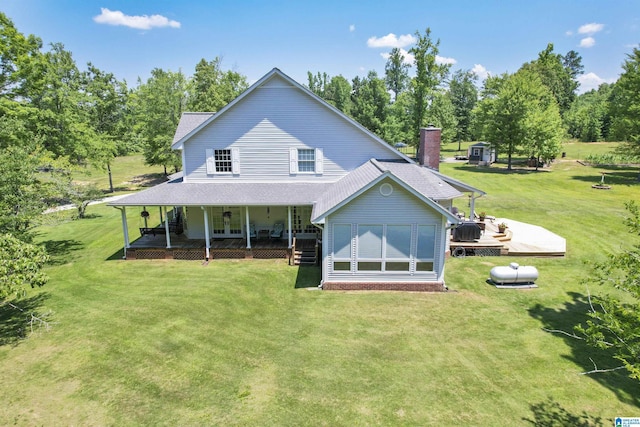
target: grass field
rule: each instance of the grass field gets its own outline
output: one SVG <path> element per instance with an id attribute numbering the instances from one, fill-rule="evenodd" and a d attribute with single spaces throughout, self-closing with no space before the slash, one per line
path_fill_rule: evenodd
<path id="1" fill-rule="evenodd" d="M 624 201 L 638 198 L 637 168 L 607 168 L 610 191 L 593 190 L 590 185 L 599 181 L 602 168 L 585 167 L 575 161 L 591 151 L 611 149 L 607 144 L 566 145 L 567 158 L 542 171 L 518 170 L 506 174 L 503 164 L 489 169 L 443 162 L 441 171 L 487 191 L 476 203 L 476 210 L 543 226 L 567 238 L 567 257 L 554 259 L 487 257 L 452 258 L 447 261 L 446 280 L 451 292 L 438 294 L 394 292 L 324 292 L 315 289 L 320 277 L 318 269 L 291 267 L 279 260 L 191 262 L 187 261 L 121 261 L 122 240 L 119 211 L 105 206 L 90 206 L 88 219 L 70 222 L 63 213 L 39 229 L 38 239 L 54 254 L 47 286 L 30 292 L 22 306 L 40 313 L 51 311 L 52 328 L 17 338 L 25 315 L 3 308 L 0 312 L 0 425 L 328 425 L 471 425 L 475 426 L 554 425 L 612 425 L 614 416 L 640 416 L 640 384 L 619 372 L 586 376 L 579 373 L 593 368 L 590 357 L 602 368 L 616 365 L 607 356 L 585 347 L 582 342 L 542 331 L 543 327 L 568 330 L 586 317 L 588 261 L 604 259 L 608 251 L 618 251 L 633 243 L 623 225 Z M 499 290 L 485 283 L 491 267 L 515 262 L 539 268 L 538 289 L 523 291 Z M 131 211 L 130 224 L 136 227 L 137 215 Z M 609 291 L 591 286 L 592 294 Z"/>

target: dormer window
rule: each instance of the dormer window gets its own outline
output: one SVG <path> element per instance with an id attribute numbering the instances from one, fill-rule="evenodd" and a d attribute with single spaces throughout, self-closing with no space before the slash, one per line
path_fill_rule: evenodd
<path id="1" fill-rule="evenodd" d="M 299 173 L 306 174 L 323 174 L 323 156 L 322 149 L 318 148 L 290 148 L 290 173 L 295 174 Z"/>
<path id="2" fill-rule="evenodd" d="M 232 172 L 232 157 L 230 149 L 214 149 L 215 173 L 222 173 L 226 172 L 228 173 Z"/>

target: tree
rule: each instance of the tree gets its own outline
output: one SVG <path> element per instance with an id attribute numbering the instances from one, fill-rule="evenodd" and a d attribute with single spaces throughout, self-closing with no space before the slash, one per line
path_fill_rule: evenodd
<path id="1" fill-rule="evenodd" d="M 612 136 L 616 139 L 633 143 L 632 147 L 640 152 L 640 48 L 634 48 L 631 54 L 628 54 L 623 66 L 623 72 L 614 87 L 611 100 L 611 116 L 613 117 L 612 130 Z"/>
<path id="2" fill-rule="evenodd" d="M 407 87 L 409 80 L 408 72 L 410 65 L 404 62 L 404 57 L 399 48 L 393 48 L 385 65 L 385 82 L 388 89 L 394 93 L 394 103 L 398 98 L 399 94 L 404 91 Z"/>
<path id="3" fill-rule="evenodd" d="M 386 120 L 387 108 L 390 102 L 390 94 L 387 92 L 384 81 L 379 77 L 375 71 L 370 71 L 366 78 L 354 77 L 352 87 L 352 105 L 351 114 L 354 119 L 372 132 L 381 137 L 383 136 L 383 126 Z"/>
<path id="4" fill-rule="evenodd" d="M 472 116 L 472 112 L 478 100 L 478 91 L 475 84 L 478 76 L 470 70 L 458 70 L 453 75 L 449 85 L 448 95 L 454 110 L 454 115 L 457 121 L 457 125 L 454 139 L 458 141 L 468 141 L 472 140 L 472 130 L 471 126 Z"/>
<path id="5" fill-rule="evenodd" d="M 43 286 L 48 280 L 46 275 L 40 270 L 48 260 L 48 256 L 43 248 L 22 241 L 9 234 L 0 234 L 0 302 L 4 302 L 5 300 L 13 295 L 18 296 L 24 292 L 24 288 L 28 286 L 34 288 Z"/>
<path id="6" fill-rule="evenodd" d="M 4 13 L 0 12 L 0 94 L 5 97 L 12 99 L 19 96 L 24 96 L 28 77 L 32 74 L 34 62 L 36 58 L 40 57 L 41 53 L 42 41 L 37 37 L 33 35 L 25 36 L 18 31 L 13 23 Z"/>
<path id="7" fill-rule="evenodd" d="M 325 100 L 326 92 L 326 88 L 329 80 L 329 76 L 326 72 L 322 73 L 318 72 L 315 75 L 309 71 L 307 72 L 308 80 L 308 88 L 314 93 Z"/>
<path id="8" fill-rule="evenodd" d="M 352 90 L 351 85 L 348 80 L 341 75 L 339 75 L 331 78 L 325 89 L 324 99 L 329 103 L 337 108 L 345 114 L 350 115 L 352 106 L 351 93 Z"/>
<path id="9" fill-rule="evenodd" d="M 578 85 L 576 78 L 582 71 L 581 57 L 574 51 L 570 51 L 564 58 L 562 55 L 554 53 L 554 45 L 549 43 L 546 49 L 539 53 L 538 59 L 530 63 L 523 65 L 523 68 L 528 68 L 538 73 L 543 84 L 549 88 L 557 101 L 561 114 L 566 112 L 575 98 Z"/>
<path id="10" fill-rule="evenodd" d="M 575 332 L 585 339 L 588 344 L 598 349 L 608 350 L 612 352 L 615 359 L 622 363 L 621 367 L 608 369 L 599 369 L 595 366 L 593 372 L 606 371 L 625 368 L 631 377 L 640 381 L 640 244 L 636 244 L 624 252 L 609 255 L 607 261 L 594 263 L 587 283 L 596 283 L 603 286 L 612 287 L 621 291 L 630 298 L 623 300 L 612 295 L 596 296 L 590 296 L 589 300 L 590 304 L 589 318 L 586 322 L 575 327 Z M 632 201 L 625 205 L 631 215 L 625 221 L 631 233 L 640 237 L 640 205 Z"/>
<path id="11" fill-rule="evenodd" d="M 151 77 L 144 84 L 140 82 L 135 93 L 135 129 L 144 142 L 144 151 L 145 162 L 149 165 L 160 165 L 164 167 L 166 175 L 168 167 L 173 167 L 176 171 L 180 169 L 181 161 L 180 156 L 171 147 L 172 139 L 186 104 L 187 92 L 186 78 L 181 71 L 175 72 L 154 68 L 151 73 Z"/>
<path id="12" fill-rule="evenodd" d="M 231 70 L 223 71 L 221 67 L 223 61 L 219 56 L 210 61 L 206 61 L 203 57 L 195 68 L 195 73 L 189 84 L 189 96 L 187 104 L 187 109 L 191 111 L 212 112 L 218 111 L 225 106 L 249 87 L 245 76 Z"/>
<path id="13" fill-rule="evenodd" d="M 416 31 L 417 40 L 416 45 L 411 48 L 409 52 L 414 55 L 414 64 L 416 68 L 416 75 L 411 82 L 411 86 L 413 97 L 413 135 L 412 142 L 417 145 L 419 138 L 420 128 L 426 125 L 425 121 L 427 109 L 434 95 L 435 89 L 447 78 L 451 64 L 438 64 L 436 58 L 439 52 L 440 39 L 435 42 L 431 39 L 431 31 L 428 27 L 423 35 Z"/>
<path id="14" fill-rule="evenodd" d="M 455 108 L 450 99 L 447 95 L 441 92 L 434 92 L 432 99 L 427 112 L 429 123 L 442 129 L 441 138 L 443 143 L 451 142 L 455 140 L 456 131 L 458 127 L 458 122 L 455 113 Z"/>
<path id="15" fill-rule="evenodd" d="M 126 128 L 124 124 L 128 93 L 126 83 L 117 81 L 112 73 L 106 73 L 89 63 L 88 69 L 82 76 L 84 89 L 88 102 L 85 107 L 94 135 L 90 142 L 92 149 L 90 155 L 90 161 L 95 165 L 108 171 L 110 192 L 114 191 L 111 172 L 111 163 L 116 155 L 127 154 L 126 145 L 121 142 L 125 139 Z"/>
<path id="16" fill-rule="evenodd" d="M 530 69 L 524 68 L 513 74 L 487 79 L 483 96 L 474 113 L 479 132 L 482 138 L 492 142 L 499 153 L 505 153 L 508 157 L 508 170 L 512 170 L 512 156 L 516 154 L 525 154 L 543 158 L 548 161 L 557 154 L 562 136 L 564 132 L 555 99 L 547 87 L 542 82 L 538 74 Z"/>
<path id="17" fill-rule="evenodd" d="M 613 88 L 612 84 L 602 83 L 597 90 L 592 90 L 578 96 L 572 104 L 569 110 L 565 113 L 564 120 L 568 132 L 570 136 L 584 142 L 608 140 L 611 121 L 609 102 Z"/>
<path id="18" fill-rule="evenodd" d="M 383 135 L 385 140 L 392 144 L 398 142 L 406 143 L 412 141 L 413 136 L 412 129 L 412 104 L 413 100 L 411 94 L 405 91 L 400 94 L 393 104 L 389 106 L 383 128 Z"/>
<path id="19" fill-rule="evenodd" d="M 42 185 L 37 176 L 37 169 L 41 163 L 41 153 L 38 147 L 37 138 L 19 119 L 3 116 L 0 120 L 0 233 L 9 233 L 23 240 L 30 240 L 29 232 L 33 225 L 34 221 L 45 209 L 42 194 Z"/>

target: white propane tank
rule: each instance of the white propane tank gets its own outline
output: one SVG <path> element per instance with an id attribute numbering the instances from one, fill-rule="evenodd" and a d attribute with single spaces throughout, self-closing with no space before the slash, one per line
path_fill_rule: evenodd
<path id="1" fill-rule="evenodd" d="M 507 266 L 499 266 L 493 267 L 490 271 L 490 277 L 491 281 L 497 284 L 524 284 L 533 283 L 538 277 L 538 272 L 536 268 L 532 266 L 521 266 L 514 262 Z"/>

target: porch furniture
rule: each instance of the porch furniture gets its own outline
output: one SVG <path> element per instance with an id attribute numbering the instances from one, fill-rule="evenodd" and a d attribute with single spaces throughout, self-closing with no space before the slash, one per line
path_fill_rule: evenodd
<path id="1" fill-rule="evenodd" d="M 259 231 L 258 229 L 257 236 L 258 240 L 265 240 L 269 238 L 270 234 L 270 230 L 268 229 L 260 229 Z"/>
<path id="2" fill-rule="evenodd" d="M 256 227 L 255 229 L 255 224 L 251 223 L 249 226 L 250 230 L 249 233 L 249 237 L 252 238 L 257 238 Z"/>
<path id="3" fill-rule="evenodd" d="M 282 223 L 275 223 L 274 226 L 273 230 L 270 235 L 270 238 L 281 238 L 283 233 L 284 228 L 284 224 Z"/>

